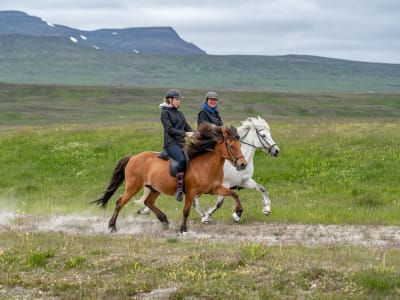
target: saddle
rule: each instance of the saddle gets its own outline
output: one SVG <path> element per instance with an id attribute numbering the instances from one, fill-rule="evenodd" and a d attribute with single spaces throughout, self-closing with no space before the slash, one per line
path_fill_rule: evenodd
<path id="1" fill-rule="evenodd" d="M 159 153 L 158 157 L 164 160 L 170 160 L 170 166 L 169 170 L 170 174 L 172 177 L 176 177 L 177 175 L 177 169 L 178 165 L 177 161 L 170 157 L 169 156 L 166 150 L 163 147 L 163 150 Z M 186 162 L 186 166 L 188 165 L 189 159 L 186 152 L 184 152 Z"/>

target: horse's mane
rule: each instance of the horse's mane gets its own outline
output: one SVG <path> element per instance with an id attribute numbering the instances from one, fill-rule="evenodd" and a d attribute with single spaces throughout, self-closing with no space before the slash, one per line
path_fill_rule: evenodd
<path id="1" fill-rule="evenodd" d="M 253 117 L 249 117 L 245 120 L 240 123 L 243 124 L 239 127 L 237 129 L 241 137 L 242 138 L 247 135 L 247 134 L 252 127 L 257 127 L 255 128 L 262 127 L 266 128 L 269 130 L 270 128 L 268 124 L 264 119 L 259 116 L 257 118 Z"/>
<path id="2" fill-rule="evenodd" d="M 229 138 L 239 139 L 238 132 L 234 126 L 217 126 L 211 123 L 205 122 L 200 125 L 196 135 L 194 141 L 185 144 L 185 150 L 190 160 L 196 156 L 208 151 L 212 151 L 217 143 L 224 141 L 223 130 L 224 129 Z"/>
<path id="3" fill-rule="evenodd" d="M 267 122 L 262 118 L 258 116 L 257 118 L 253 117 L 248 117 L 245 121 L 241 121 L 243 127 L 244 126 L 248 127 L 251 126 L 258 126 L 265 127 L 269 129 L 269 126 Z"/>

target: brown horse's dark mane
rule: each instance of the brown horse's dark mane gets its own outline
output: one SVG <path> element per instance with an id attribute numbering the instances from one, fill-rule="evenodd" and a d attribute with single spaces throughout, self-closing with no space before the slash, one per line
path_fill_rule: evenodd
<path id="1" fill-rule="evenodd" d="M 190 159 L 191 159 L 201 154 L 209 151 L 213 151 L 215 146 L 219 142 L 223 142 L 224 138 L 222 130 L 224 128 L 227 134 L 227 138 L 235 139 L 239 139 L 239 136 L 237 130 L 234 126 L 229 126 L 221 127 L 207 122 L 201 124 L 198 128 L 198 130 L 194 141 L 185 144 L 185 150 Z"/>

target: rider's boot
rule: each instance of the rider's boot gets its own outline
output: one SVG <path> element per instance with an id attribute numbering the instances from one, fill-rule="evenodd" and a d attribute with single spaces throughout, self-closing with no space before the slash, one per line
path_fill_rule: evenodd
<path id="1" fill-rule="evenodd" d="M 177 201 L 182 201 L 183 199 L 183 194 L 184 176 L 184 172 L 178 172 L 177 177 L 177 189 L 175 195 Z"/>

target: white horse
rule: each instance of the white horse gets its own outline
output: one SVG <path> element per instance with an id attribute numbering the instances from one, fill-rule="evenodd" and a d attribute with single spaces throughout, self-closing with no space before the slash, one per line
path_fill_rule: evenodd
<path id="1" fill-rule="evenodd" d="M 268 216 L 270 213 L 271 205 L 271 201 L 264 187 L 253 179 L 254 169 L 253 160 L 256 149 L 260 149 L 274 157 L 278 156 L 280 150 L 272 138 L 270 132 L 269 126 L 265 120 L 258 116 L 257 118 L 250 117 L 244 121 L 241 121 L 242 125 L 237 128 L 240 137 L 242 154 L 243 153 L 248 164 L 245 170 L 238 171 L 229 164 L 225 162 L 224 167 L 224 176 L 222 185 L 231 189 L 242 189 L 244 188 L 255 189 L 261 193 L 263 198 L 263 213 Z M 211 215 L 224 204 L 224 196 L 218 196 L 216 204 L 205 212 L 201 208 L 199 202 L 199 195 L 194 200 L 193 205 L 201 217 L 204 224 L 209 224 Z M 134 202 L 143 204 L 143 198 L 144 200 L 149 192 L 145 187 L 142 198 Z M 147 214 L 151 211 L 145 206 L 138 210 L 138 214 Z M 232 216 L 235 222 L 240 222 L 240 217 L 234 212 Z"/>

